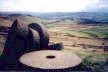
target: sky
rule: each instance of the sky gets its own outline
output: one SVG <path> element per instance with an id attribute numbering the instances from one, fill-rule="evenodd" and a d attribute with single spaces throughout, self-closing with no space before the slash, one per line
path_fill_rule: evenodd
<path id="1" fill-rule="evenodd" d="M 87 12 L 108 12 L 108 0 L 0 0 L 0 12 L 84 12 L 82 11 Z"/>

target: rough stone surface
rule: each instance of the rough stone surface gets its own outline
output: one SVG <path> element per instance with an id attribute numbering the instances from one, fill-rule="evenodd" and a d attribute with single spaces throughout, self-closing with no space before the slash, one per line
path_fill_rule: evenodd
<path id="1" fill-rule="evenodd" d="M 17 21 L 14 21 L 12 25 L 8 34 L 8 37 L 6 41 L 2 56 L 3 61 L 4 65 L 10 66 L 14 67 L 13 66 L 15 67 L 16 66 L 18 62 L 18 58 L 24 53 L 26 53 L 23 51 L 25 51 L 29 48 L 28 43 L 28 36 L 29 30 L 28 32 L 28 27 L 24 22 L 20 20 L 15 20 Z"/>
<path id="2" fill-rule="evenodd" d="M 30 30 L 30 34 L 29 32 L 30 38 L 29 43 L 31 44 L 30 48 L 31 46 L 34 50 L 32 51 L 37 50 L 41 50 L 40 45 L 40 37 L 38 32 L 33 29 L 29 28 Z"/>
<path id="3" fill-rule="evenodd" d="M 44 50 L 40 51 L 36 51 L 24 54 L 25 55 L 22 55 L 20 59 L 21 63 L 22 63 L 31 67 L 45 69 L 62 69 L 67 68 L 74 67 L 80 64 L 82 61 L 78 56 L 72 53 L 67 52 L 63 51 L 48 50 Z"/>
<path id="4" fill-rule="evenodd" d="M 36 23 L 32 23 L 28 25 L 30 26 L 29 27 L 37 31 L 38 31 L 38 32 L 40 36 L 40 44 L 41 48 L 48 48 L 49 38 L 49 33 L 48 35 L 47 31 L 44 26 L 41 25 Z"/>
<path id="5" fill-rule="evenodd" d="M 39 43 L 40 43 L 39 39 L 39 35 L 38 32 L 37 32 L 33 30 L 29 29 L 27 24 L 20 20 L 15 20 L 17 21 L 14 21 L 12 25 L 8 34 L 8 38 L 7 38 L 3 52 L 3 53 L 0 57 L 0 65 L 2 69 L 2 67 L 9 68 L 16 68 L 21 66 L 20 62 L 19 61 L 20 56 L 25 53 L 30 52 L 36 50 L 34 51 L 38 50 L 36 49 L 40 47 Z"/>
<path id="6" fill-rule="evenodd" d="M 53 44 L 49 45 L 48 49 L 51 50 L 60 50 L 64 49 L 63 43 L 55 43 L 57 44 Z"/>

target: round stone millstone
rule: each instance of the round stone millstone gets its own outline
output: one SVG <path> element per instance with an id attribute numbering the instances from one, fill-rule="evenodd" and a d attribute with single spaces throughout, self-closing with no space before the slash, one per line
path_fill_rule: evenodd
<path id="1" fill-rule="evenodd" d="M 30 32 L 29 33 L 29 41 L 30 45 L 29 45 L 31 49 L 31 51 L 39 50 L 41 50 L 40 47 L 40 37 L 38 32 L 30 28 L 29 27 Z M 33 49 L 34 50 L 32 50 L 32 49 Z"/>
<path id="2" fill-rule="evenodd" d="M 28 53 L 25 54 L 20 57 L 20 62 L 26 65 L 34 68 L 49 69 L 62 69 L 67 68 L 74 67 L 80 64 L 82 61 L 78 56 L 72 53 L 67 52 L 65 51 L 61 51 L 47 50 L 43 50 L 39 51 L 36 51 Z"/>
<path id="3" fill-rule="evenodd" d="M 48 47 L 49 39 L 49 35 L 46 29 L 43 25 L 36 23 L 32 23 L 27 26 L 35 30 L 39 33 L 40 37 L 40 44 L 41 48 L 47 48 Z"/>

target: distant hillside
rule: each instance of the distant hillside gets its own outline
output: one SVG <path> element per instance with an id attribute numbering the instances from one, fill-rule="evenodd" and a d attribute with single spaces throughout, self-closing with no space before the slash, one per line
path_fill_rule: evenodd
<path id="1" fill-rule="evenodd" d="M 100 22 L 93 21 L 95 20 L 87 19 L 77 19 L 74 21 L 78 24 L 95 24 Z"/>
<path id="2" fill-rule="evenodd" d="M 48 28 L 50 24 L 54 25 L 55 24 L 67 24 L 65 23 L 72 24 L 74 22 L 78 24 L 92 24 L 96 25 L 97 24 L 102 24 L 100 25 L 104 24 L 108 24 L 108 13 L 94 13 L 90 12 L 92 13 L 88 12 L 90 13 L 86 12 L 73 12 L 75 13 L 69 12 L 64 13 L 66 12 L 64 12 L 60 13 L 62 12 L 52 13 L 10 13 L 6 12 L 8 13 L 0 13 L 0 26 L 10 27 L 13 21 L 17 19 L 20 19 L 26 22 L 27 22 L 27 24 L 34 22 L 46 25 L 48 25 Z"/>
<path id="3" fill-rule="evenodd" d="M 14 20 L 19 19 L 23 21 L 27 22 L 27 24 L 34 22 L 39 23 L 40 23 L 45 20 L 42 19 L 28 14 L 19 14 L 13 13 L 15 14 L 11 14 L 5 13 L 7 14 L 3 13 L 4 14 L 0 13 L 0 26 L 10 27 L 12 24 Z"/>
<path id="4" fill-rule="evenodd" d="M 4 26 L 5 27 L 10 27 L 12 23 L 12 21 L 6 17 L 0 17 L 0 27 Z"/>
<path id="5" fill-rule="evenodd" d="M 101 13 L 87 12 L 78 12 L 70 13 L 72 12 L 64 13 L 66 12 L 62 13 L 58 12 L 60 13 L 46 13 L 35 15 L 38 17 L 39 17 L 47 19 L 68 19 L 78 21 L 77 23 L 81 23 L 80 24 L 84 23 L 88 24 L 92 23 L 97 24 L 95 23 L 100 23 L 105 24 L 103 23 L 108 23 L 108 13 Z"/>
<path id="6" fill-rule="evenodd" d="M 88 24 L 97 25 L 98 24 L 99 25 L 108 24 L 107 20 L 106 22 L 100 21 L 100 22 L 92 19 L 88 19 L 84 18 L 82 19 L 78 19 L 74 20 L 75 23 L 80 24 Z"/>

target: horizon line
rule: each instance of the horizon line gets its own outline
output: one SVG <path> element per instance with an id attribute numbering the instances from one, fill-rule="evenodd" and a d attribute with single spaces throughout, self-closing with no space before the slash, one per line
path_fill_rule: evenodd
<path id="1" fill-rule="evenodd" d="M 24 11 L 26 12 L 22 11 L 0 11 L 0 13 L 4 13 L 2 12 L 7 13 L 82 13 L 80 12 L 85 13 L 108 13 L 108 12 L 99 12 L 95 11 L 97 12 L 93 11 L 94 12 L 88 11 L 82 11 L 70 12 L 72 11 L 68 12 L 63 11 L 65 12 L 34 12 Z"/>

